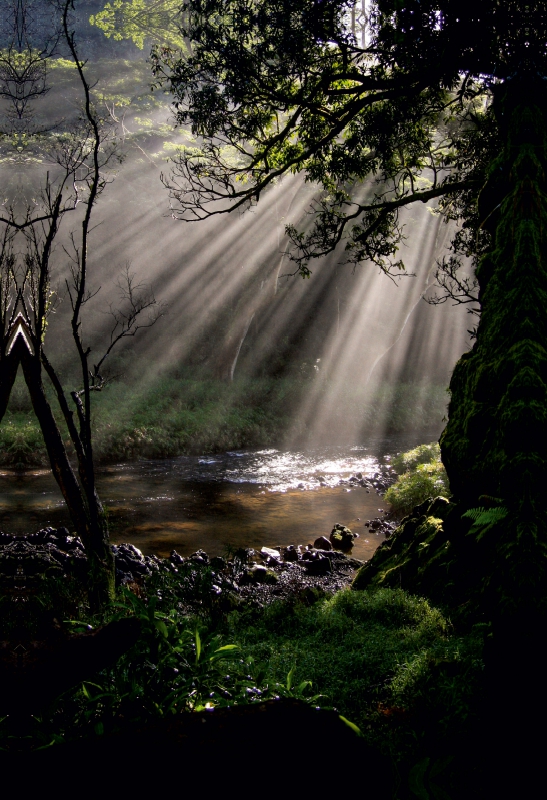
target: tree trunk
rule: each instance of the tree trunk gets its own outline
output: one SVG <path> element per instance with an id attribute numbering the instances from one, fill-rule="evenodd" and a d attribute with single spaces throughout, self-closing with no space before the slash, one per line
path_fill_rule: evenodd
<path id="1" fill-rule="evenodd" d="M 41 374 L 41 364 L 37 355 L 33 355 L 23 346 L 16 343 L 13 350 L 17 347 L 26 383 L 29 390 L 34 411 L 41 427 L 53 474 L 64 498 L 77 533 L 82 538 L 88 559 L 89 571 L 89 580 L 88 593 L 92 609 L 98 609 L 108 603 L 113 596 L 114 588 L 114 559 L 108 543 L 108 532 L 105 516 L 96 493 L 86 502 L 67 455 L 60 432 L 44 391 Z"/>
<path id="2" fill-rule="evenodd" d="M 19 364 L 17 357 L 13 350 L 10 353 L 1 357 L 0 362 L 0 423 L 6 412 L 11 392 L 16 376 Z"/>
<path id="3" fill-rule="evenodd" d="M 485 599 L 492 617 L 505 630 L 531 632 L 547 614 L 547 433 L 547 203 L 546 193 L 547 147 L 547 91 L 540 81 L 530 77 L 509 80 L 497 90 L 493 105 L 505 143 L 504 150 L 491 166 L 490 176 L 478 202 L 484 224 L 494 235 L 493 250 L 483 258 L 477 272 L 482 310 L 475 346 L 457 363 L 450 385 L 449 421 L 441 439 L 441 452 L 455 498 L 465 508 L 487 505 L 484 495 L 500 499 L 508 514 L 490 532 L 491 565 L 484 581 Z"/>

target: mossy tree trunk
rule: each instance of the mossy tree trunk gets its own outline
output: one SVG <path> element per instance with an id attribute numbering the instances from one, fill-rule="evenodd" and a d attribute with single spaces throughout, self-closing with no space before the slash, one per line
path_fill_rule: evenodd
<path id="1" fill-rule="evenodd" d="M 441 439 L 441 451 L 455 499 L 463 510 L 488 504 L 485 495 L 500 499 L 508 514 L 488 531 L 491 559 L 488 574 L 484 576 L 484 596 L 490 615 L 506 629 L 532 630 L 539 619 L 545 619 L 547 607 L 547 365 L 547 90 L 544 82 L 529 77 L 506 81 L 495 93 L 494 108 L 504 141 L 504 149 L 492 165 L 488 181 L 478 202 L 484 224 L 493 234 L 493 249 L 480 262 L 478 273 L 482 314 L 474 347 L 458 361 L 450 385 L 449 421 Z"/>

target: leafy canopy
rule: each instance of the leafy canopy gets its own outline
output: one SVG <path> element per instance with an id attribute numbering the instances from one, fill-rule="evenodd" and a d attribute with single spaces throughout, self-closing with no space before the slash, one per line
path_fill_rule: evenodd
<path id="1" fill-rule="evenodd" d="M 477 257 L 489 242 L 487 231 L 481 229 L 476 200 L 501 141 L 489 100 L 496 86 L 526 71 L 545 74 L 546 4 L 483 0 L 464 5 L 458 0 L 379 0 L 368 5 L 367 37 L 358 37 L 352 24 L 358 4 L 339 0 L 194 0 L 180 12 L 181 33 L 191 44 L 188 55 L 160 46 L 152 52 L 156 79 L 169 85 L 178 122 L 190 126 L 201 147 L 180 153 L 169 184 L 176 216 L 185 220 L 200 219 L 254 203 L 268 186 L 287 173 L 301 172 L 320 189 L 314 208 L 314 224 L 304 234 L 289 226 L 288 233 L 296 247 L 292 255 L 302 275 L 309 275 L 308 261 L 329 252 L 343 239 L 350 262 L 370 259 L 387 272 L 403 268 L 402 262 L 394 260 L 403 234 L 399 211 L 410 203 L 436 201 L 446 217 L 464 222 L 452 243 L 454 275 L 462 255 Z"/>

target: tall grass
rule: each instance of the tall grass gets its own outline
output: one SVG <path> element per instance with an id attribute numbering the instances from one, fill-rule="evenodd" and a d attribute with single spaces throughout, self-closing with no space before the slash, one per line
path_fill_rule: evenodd
<path id="1" fill-rule="evenodd" d="M 300 430 L 299 445 L 305 445 L 308 431 L 299 411 L 313 379 L 292 376 L 283 378 L 241 378 L 231 383 L 201 377 L 165 375 L 145 385 L 114 383 L 93 396 L 93 419 L 94 449 L 97 460 L 103 462 L 167 457 L 243 448 L 283 446 L 288 430 Z M 366 399 L 348 386 L 341 392 L 337 412 L 339 419 L 333 419 L 333 432 L 342 427 L 348 415 L 360 420 L 363 431 L 405 432 L 426 429 L 439 424 L 445 411 L 446 397 L 444 387 L 434 385 L 427 387 L 409 384 L 381 385 Z M 40 430 L 23 386 L 18 385 L 12 402 L 0 427 L 0 465 L 21 467 L 48 464 Z M 69 441 L 63 421 L 58 419 L 64 438 Z M 51 405 L 55 408 L 55 398 L 51 395 Z"/>

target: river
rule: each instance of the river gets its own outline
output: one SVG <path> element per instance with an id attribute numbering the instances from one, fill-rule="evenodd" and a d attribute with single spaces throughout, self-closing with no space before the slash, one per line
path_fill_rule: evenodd
<path id="1" fill-rule="evenodd" d="M 364 523 L 388 513 L 388 507 L 375 490 L 341 483 L 357 472 L 370 479 L 385 466 L 393 455 L 423 442 L 423 435 L 418 439 L 414 436 L 398 436 L 372 439 L 364 446 L 323 448 L 309 451 L 251 450 L 118 464 L 100 468 L 97 474 L 98 490 L 108 512 L 112 543 L 131 542 L 145 553 L 166 557 L 174 548 L 183 556 L 202 548 L 212 555 L 223 555 L 231 548 L 246 546 L 258 548 L 311 543 L 320 535 L 328 536 L 335 522 L 346 525 L 359 536 L 353 549 L 353 556 L 364 560 L 370 558 L 384 536 L 368 530 Z M 50 471 L 39 469 L 22 473 L 3 470 L 0 498 L 0 527 L 5 532 L 24 534 L 48 526 L 71 526 L 65 505 Z"/>

